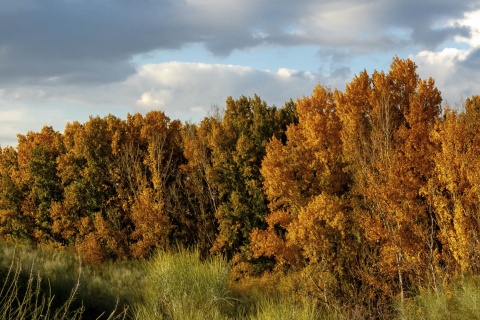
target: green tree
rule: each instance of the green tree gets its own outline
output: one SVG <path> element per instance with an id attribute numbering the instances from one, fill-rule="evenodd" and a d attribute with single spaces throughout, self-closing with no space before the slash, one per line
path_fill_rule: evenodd
<path id="1" fill-rule="evenodd" d="M 64 134 L 65 153 L 58 158 L 58 170 L 64 191 L 64 200 L 52 206 L 51 215 L 55 232 L 61 236 L 65 245 L 74 245 L 89 261 L 101 261 L 105 259 L 118 257 L 120 253 L 125 252 L 124 245 L 119 239 L 122 231 L 114 228 L 118 223 L 114 220 L 120 216 L 116 212 L 116 193 L 114 176 L 112 176 L 112 143 L 114 132 L 111 124 L 120 122 L 117 118 L 110 116 L 104 118 L 92 117 L 84 124 L 76 122 L 67 124 Z M 112 237 L 117 240 L 111 241 Z"/>
<path id="2" fill-rule="evenodd" d="M 22 203 L 25 196 L 24 194 L 23 185 L 20 175 L 17 158 L 17 151 L 12 147 L 8 147 L 0 149 L 0 240 L 19 239 L 31 239 L 30 227 L 29 221 L 22 215 Z"/>
<path id="3" fill-rule="evenodd" d="M 231 98 L 227 99 L 225 111 L 221 122 L 213 121 L 209 141 L 211 160 L 211 167 L 208 171 L 209 184 L 218 195 L 218 204 L 216 208 L 215 215 L 218 225 L 218 234 L 212 249 L 212 253 L 222 253 L 231 258 L 237 253 L 248 251 L 249 233 L 256 227 L 265 225 L 264 216 L 267 212 L 267 202 L 262 186 L 263 182 L 259 171 L 268 141 L 274 136 L 281 138 L 284 134 L 286 125 L 295 121 L 294 103 L 288 103 L 281 109 L 270 107 L 257 96 L 250 98 L 243 96 L 237 100 Z"/>
<path id="4" fill-rule="evenodd" d="M 61 134 L 55 131 L 50 127 L 43 127 L 39 133 L 30 132 L 25 135 L 18 135 L 18 144 L 16 152 L 11 148 L 3 150 L 2 157 L 4 161 L 2 167 L 3 192 L 10 193 L 10 195 L 4 194 L 3 200 L 5 213 L 8 217 L 10 228 L 8 232 L 12 236 L 31 240 L 39 244 L 46 244 L 54 241 L 50 216 L 49 212 L 52 202 L 62 200 L 63 192 L 57 172 L 56 161 L 58 156 L 63 152 Z"/>

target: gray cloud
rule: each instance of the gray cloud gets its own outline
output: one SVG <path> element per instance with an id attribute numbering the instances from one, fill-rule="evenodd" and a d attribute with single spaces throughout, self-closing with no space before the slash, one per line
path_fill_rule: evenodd
<path id="1" fill-rule="evenodd" d="M 450 20 L 454 20 L 463 18 L 464 14 L 472 9 L 477 2 L 473 1 L 427 0 L 422 1 L 412 0 L 404 1 L 388 1 L 388 4 L 379 7 L 376 11 L 375 17 L 377 17 L 379 25 L 402 28 L 411 32 L 410 36 L 413 43 L 424 49 L 433 49 L 444 41 L 451 39 L 455 36 L 460 35 L 466 36 L 470 32 L 467 28 L 460 26 L 446 26 L 441 24 Z"/>
<path id="2" fill-rule="evenodd" d="M 459 62 L 459 67 L 461 70 L 461 72 L 466 72 L 476 70 L 480 70 L 480 47 L 478 47 L 470 52 L 466 58 L 462 61 Z"/>
<path id="3" fill-rule="evenodd" d="M 431 49 L 435 49 L 438 45 L 449 39 L 452 39 L 456 36 L 461 36 L 466 37 L 470 36 L 470 31 L 467 27 L 457 26 L 455 27 L 447 27 L 440 29 L 436 29 L 419 27 L 414 29 L 413 39 L 416 43 L 420 44 L 425 48 Z"/>
<path id="4" fill-rule="evenodd" d="M 163 0 L 105 0 L 101 1 L 85 0 L 58 1 L 52 0 L 36 1 L 32 0 L 2 0 L 0 4 L 0 79 L 7 82 L 56 84 L 53 80 L 64 83 L 97 83 L 121 81 L 136 71 L 130 62 L 134 55 L 158 49 L 180 48 L 188 43 L 201 43 L 216 55 L 228 56 L 232 51 L 268 44 L 292 45 L 311 44 L 329 48 L 350 48 L 350 53 L 365 53 L 382 48 L 402 48 L 409 44 L 431 48 L 456 35 L 466 35 L 469 31 L 463 27 L 445 27 L 434 25 L 438 21 L 463 17 L 463 13 L 471 8 L 475 1 L 426 0 L 390 1 L 316 1 L 312 0 L 294 1 L 285 0 L 243 1 L 193 0 L 185 1 Z M 410 33 L 408 37 L 395 35 L 391 30 L 402 30 Z"/>
<path id="5" fill-rule="evenodd" d="M 476 0 L 453 1 L 449 0 L 400 1 L 386 0 L 228 0 L 42 0 L 0 0 L 0 145 L 12 144 L 16 134 L 39 129 L 45 124 L 52 124 L 60 131 L 68 119 L 83 121 L 91 114 L 105 115 L 111 112 L 122 117 L 128 112 L 145 112 L 153 108 L 161 108 L 172 118 L 200 120 L 212 105 L 223 106 L 226 97 L 257 94 L 268 103 L 280 106 L 287 100 L 309 94 L 318 82 L 341 90 L 351 78 L 351 72 L 359 72 L 351 61 L 375 64 L 396 54 L 410 54 L 419 65 L 419 72 L 423 78 L 433 76 L 445 99 L 454 103 L 462 94 L 465 98 L 474 93 L 480 74 L 479 30 L 470 29 L 477 16 L 464 17 L 464 13 L 480 7 Z M 134 66 L 132 58 L 160 50 L 181 49 L 192 44 L 208 49 L 212 55 L 226 57 L 236 50 L 247 50 L 309 46 L 318 50 L 318 70 L 309 72 L 280 68 L 276 71 L 268 71 L 247 67 L 222 64 L 200 63 L 192 57 L 192 63 L 160 61 L 150 65 Z M 444 49 L 448 41 L 463 42 L 462 49 Z"/>

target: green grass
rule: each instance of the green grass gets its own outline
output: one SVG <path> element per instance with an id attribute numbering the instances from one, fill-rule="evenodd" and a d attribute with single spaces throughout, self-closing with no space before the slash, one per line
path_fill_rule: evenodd
<path id="1" fill-rule="evenodd" d="M 477 276 L 467 276 L 451 284 L 437 289 L 423 290 L 415 297 L 406 301 L 403 305 L 399 304 L 400 319 L 416 319 L 447 320 L 480 319 L 480 278 Z"/>
<path id="2" fill-rule="evenodd" d="M 198 250 L 179 249 L 174 252 L 159 252 L 147 261 L 120 261 L 96 265 L 83 265 L 79 259 L 71 254 L 34 249 L 24 246 L 0 243 L 0 319 L 146 319 L 213 319 L 245 319 L 249 320 L 288 319 L 308 320 L 313 319 L 366 319 L 376 316 L 361 308 L 327 305 L 312 298 L 280 292 L 260 285 L 244 286 L 232 283 L 230 279 L 230 266 L 223 258 L 213 257 L 201 260 Z M 480 276 L 467 276 L 437 289 L 421 290 L 417 295 L 397 304 L 397 313 L 386 317 L 401 319 L 480 319 Z"/>
<path id="3" fill-rule="evenodd" d="M 148 263 L 145 288 L 142 303 L 135 306 L 137 319 L 226 319 L 232 317 L 235 307 L 238 302 L 229 290 L 228 285 L 230 269 L 226 261 L 217 258 L 200 261 L 200 255 L 198 251 L 189 251 L 181 249 L 174 253 L 160 252 Z"/>
<path id="4" fill-rule="evenodd" d="M 0 243 L 0 319 L 156 319 L 227 319 L 297 319 L 301 320 L 320 319 L 341 319 L 336 313 L 326 312 L 320 315 L 315 301 L 255 288 L 240 290 L 230 282 L 230 266 L 223 258 L 213 257 L 201 260 L 198 250 L 179 249 L 174 252 L 158 252 L 152 259 L 145 261 L 120 261 L 96 265 L 83 265 L 77 256 L 63 252 L 40 250 L 25 246 Z"/>
<path id="5" fill-rule="evenodd" d="M 104 319 L 123 318 L 128 308 L 140 294 L 141 286 L 140 282 L 143 277 L 141 269 L 136 266 L 140 263 L 128 262 L 111 263 L 100 266 L 83 266 L 79 259 L 70 254 L 33 249 L 27 246 L 23 246 L 6 243 L 0 243 L 0 285 L 4 288 L 1 296 L 3 300 L 2 306 L 4 310 L 20 308 L 27 305 L 34 306 L 38 303 L 51 314 L 55 310 L 81 310 L 82 319 Z M 4 319 L 16 319 L 17 317 L 7 317 Z"/>
<path id="6" fill-rule="evenodd" d="M 18 263 L 12 263 L 8 271 L 2 270 L 3 285 L 0 290 L 0 319 L 70 319 L 80 319 L 84 310 L 82 307 L 76 308 L 71 308 L 76 292 L 78 285 L 73 288 L 69 296 L 61 305 L 54 307 L 54 298 L 50 292 L 46 293 L 42 290 L 42 280 L 39 275 L 35 276 L 32 269 L 26 276 L 22 273 L 22 269 Z"/>
<path id="7" fill-rule="evenodd" d="M 199 251 L 188 251 L 184 249 L 180 249 L 175 252 L 158 252 L 148 265 L 146 286 L 142 303 L 135 306 L 135 315 L 137 319 L 213 319 L 256 319 L 263 320 L 274 319 L 285 320 L 296 319 L 300 320 L 323 319 L 334 319 L 334 317 L 320 317 L 314 301 L 304 299 L 300 301 L 294 296 L 286 296 L 275 293 L 270 293 L 254 291 L 241 293 L 234 290 L 230 284 L 230 268 L 226 260 L 216 257 L 201 261 Z"/>
<path id="8" fill-rule="evenodd" d="M 255 306 L 255 314 L 250 315 L 250 319 L 267 320 L 271 320 L 275 319 L 282 320 L 296 319 L 300 320 L 319 319 L 327 319 L 327 317 L 322 317 L 316 306 L 314 301 L 307 300 L 305 299 L 299 302 L 294 297 L 284 296 L 266 296 L 259 299 Z"/>

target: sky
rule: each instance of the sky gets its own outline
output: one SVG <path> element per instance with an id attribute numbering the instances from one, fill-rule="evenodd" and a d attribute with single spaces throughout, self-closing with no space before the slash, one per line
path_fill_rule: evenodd
<path id="1" fill-rule="evenodd" d="M 346 84 L 362 71 L 388 71 L 393 57 L 410 58 L 417 64 L 420 77 L 426 79 L 433 76 L 446 104 L 459 107 L 465 99 L 480 92 L 480 1 L 474 0 L 180 0 L 0 0 L 0 147 L 16 146 L 17 134 L 40 131 L 47 124 L 62 133 L 67 122 L 87 122 L 90 116 L 104 116 L 111 114 L 124 119 L 128 113 L 146 113 L 152 110 L 162 110 L 172 119 L 199 123 L 215 107 L 224 107 L 227 97 L 260 96 L 268 105 L 283 106 L 286 101 L 310 95 L 317 83 L 344 91 Z"/>

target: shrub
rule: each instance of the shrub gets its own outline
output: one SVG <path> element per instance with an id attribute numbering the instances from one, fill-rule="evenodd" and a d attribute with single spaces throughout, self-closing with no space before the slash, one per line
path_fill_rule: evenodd
<path id="1" fill-rule="evenodd" d="M 190 251 L 181 248 L 175 252 L 158 252 L 147 267 L 146 287 L 144 293 L 143 303 L 136 306 L 136 319 L 225 319 L 231 316 L 234 310 L 234 306 L 237 302 L 231 295 L 228 287 L 230 270 L 226 261 L 220 258 L 211 258 L 201 261 L 199 250 Z"/>

